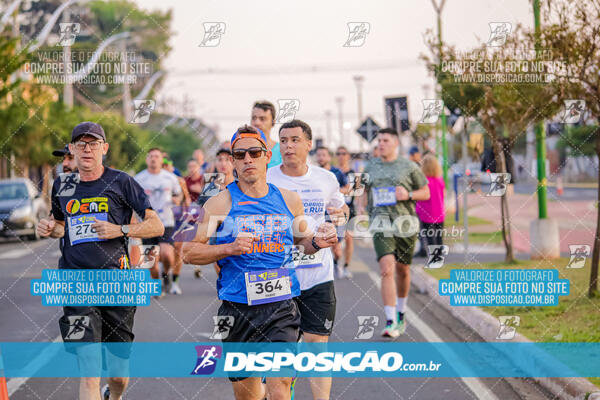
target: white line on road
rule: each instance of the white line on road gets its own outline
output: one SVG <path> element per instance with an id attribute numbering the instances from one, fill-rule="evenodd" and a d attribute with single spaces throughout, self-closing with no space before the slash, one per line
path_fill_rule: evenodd
<path id="1" fill-rule="evenodd" d="M 25 368 L 25 370 L 30 371 L 34 371 L 32 375 L 39 370 L 39 368 L 50 360 L 58 351 L 58 347 L 52 345 L 49 350 L 39 354 L 33 359 L 29 363 Z M 29 377 L 19 377 L 8 380 L 7 385 L 8 393 L 9 397 L 13 395 L 18 389 L 28 381 Z M 54 343 L 61 342 L 63 338 L 59 335 L 51 342 Z"/>
<path id="2" fill-rule="evenodd" d="M 27 243 L 26 245 L 22 245 L 18 248 L 4 252 L 0 254 L 0 259 L 13 259 L 22 257 L 27 255 L 34 254 L 33 250 L 48 242 L 39 241 L 35 243 Z"/>
<path id="3" fill-rule="evenodd" d="M 407 306 L 407 318 L 410 322 L 425 338 L 429 342 L 438 342 L 443 343 L 444 341 L 411 309 Z M 462 377 L 460 378 L 479 400 L 485 400 L 499 400 L 487 387 L 482 381 L 474 377 Z M 368 274 L 372 281 L 376 284 L 379 289 L 381 288 L 380 276 L 373 271 L 369 271 Z M 445 353 L 446 358 L 450 359 L 458 357 L 451 349 L 447 348 L 439 349 L 441 354 Z"/>
<path id="4" fill-rule="evenodd" d="M 33 253 L 32 249 L 25 247 L 26 248 L 21 248 L 8 251 L 4 253 L 0 254 L 0 259 L 10 259 L 19 258 Z"/>

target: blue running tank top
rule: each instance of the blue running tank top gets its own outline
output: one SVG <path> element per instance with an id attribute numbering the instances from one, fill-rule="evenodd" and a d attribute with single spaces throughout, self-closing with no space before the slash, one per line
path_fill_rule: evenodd
<path id="1" fill-rule="evenodd" d="M 293 298 L 300 294 L 300 288 L 290 255 L 290 250 L 293 244 L 293 237 L 292 224 L 294 217 L 287 206 L 279 189 L 272 184 L 268 184 L 269 188 L 268 194 L 261 198 L 254 198 L 246 195 L 239 189 L 236 180 L 227 186 L 231 196 L 232 205 L 229 213 L 216 232 L 216 245 L 234 242 L 238 232 L 250 232 L 259 237 L 260 241 L 254 241 L 251 252 L 240 255 L 223 258 L 217 263 L 222 267 L 217 283 L 218 295 L 220 299 L 240 303 L 248 304 L 246 288 L 245 273 L 284 268 L 288 269 L 291 286 L 291 294 Z"/>

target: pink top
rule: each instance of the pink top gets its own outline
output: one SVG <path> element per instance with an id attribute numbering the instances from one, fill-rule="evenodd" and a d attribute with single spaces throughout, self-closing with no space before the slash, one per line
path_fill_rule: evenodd
<path id="1" fill-rule="evenodd" d="M 425 201 L 416 201 L 416 212 L 421 221 L 427 223 L 440 223 L 444 221 L 445 214 L 444 205 L 444 195 L 445 185 L 443 179 L 440 177 L 428 177 L 430 194 L 430 199 Z"/>

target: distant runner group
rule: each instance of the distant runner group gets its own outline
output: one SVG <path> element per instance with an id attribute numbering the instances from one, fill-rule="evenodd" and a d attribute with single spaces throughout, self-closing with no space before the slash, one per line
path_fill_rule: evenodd
<path id="1" fill-rule="evenodd" d="M 316 166 L 309 161 L 313 146 L 313 135 L 310 125 L 298 119 L 275 126 L 275 107 L 269 101 L 258 101 L 252 107 L 250 124 L 241 126 L 215 155 L 214 162 L 205 163 L 203 150 L 196 150 L 187 164 L 187 175 L 183 178 L 161 148 L 151 147 L 146 152 L 146 168 L 133 177 L 124 172 L 104 166 L 102 160 L 109 150 L 107 136 L 99 123 L 83 122 L 73 129 L 70 143 L 52 154 L 63 157 L 62 172 L 53 184 L 51 217 L 40 221 L 37 229 L 40 236 L 60 238 L 61 256 L 57 267 L 62 269 L 129 268 L 148 267 L 154 279 L 162 278 L 163 295 L 181 295 L 180 274 L 183 263 L 194 265 L 196 278 L 202 276 L 202 266 L 213 265 L 217 272 L 216 291 L 222 303 L 217 314 L 232 321 L 225 342 L 327 342 L 334 329 L 336 310 L 335 278 L 352 279 L 352 261 L 355 232 L 367 229 L 354 217 L 366 215 L 381 275 L 381 293 L 386 324 L 382 332 L 383 337 L 396 338 L 407 330 L 405 315 L 410 284 L 410 269 L 419 225 L 415 209 L 415 201 L 427 201 L 430 196 L 428 180 L 416 163 L 399 156 L 399 136 L 392 128 L 381 129 L 377 137 L 377 156 L 368 160 L 362 171 L 352 164 L 351 154 L 344 145 L 336 149 L 337 167 L 332 166 L 331 153 L 327 147 L 316 148 Z M 132 342 L 135 307 L 66 307 L 59 323 L 64 342 Z M 231 377 L 235 399 L 289 399 L 294 397 L 295 377 Z M 100 389 L 100 378 L 80 378 L 80 399 L 121 399 L 128 383 L 127 377 L 110 377 L 106 386 Z M 189 241 L 178 239 L 180 216 L 195 208 L 199 210 L 193 222 L 195 234 Z M 313 399 L 330 398 L 332 378 L 309 378 Z M 106 354 L 112 363 L 126 363 L 130 353 L 124 348 L 120 354 Z M 70 179 L 74 187 L 64 191 L 64 183 Z M 79 348 L 79 359 L 86 358 Z"/>

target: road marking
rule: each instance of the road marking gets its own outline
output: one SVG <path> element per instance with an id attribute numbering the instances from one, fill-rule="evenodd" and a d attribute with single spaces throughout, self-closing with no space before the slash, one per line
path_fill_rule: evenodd
<path id="1" fill-rule="evenodd" d="M 59 349 L 55 346 L 51 346 L 49 351 L 44 352 L 40 353 L 32 360 L 29 363 L 25 368 L 27 370 L 31 370 L 35 372 L 32 375 L 39 370 L 39 368 L 51 359 L 57 353 Z M 8 395 L 11 396 L 23 385 L 29 380 L 29 377 L 20 377 L 16 378 L 11 378 L 7 383 Z M 62 337 L 59 335 L 51 342 L 56 343 L 62 341 Z"/>
<path id="2" fill-rule="evenodd" d="M 22 245 L 18 248 L 4 252 L 0 255 L 0 259 L 13 259 L 22 257 L 28 255 L 34 254 L 34 250 L 48 242 L 40 241 L 34 243 L 29 243 L 25 245 Z"/>
<path id="3" fill-rule="evenodd" d="M 438 342 L 443 343 L 444 341 L 411 309 L 407 306 L 407 317 L 410 322 L 410 324 L 414 326 L 428 342 Z M 499 400 L 487 387 L 480 379 L 472 377 L 462 377 L 460 378 L 479 400 L 485 400 Z M 373 271 L 369 271 L 368 274 L 371 279 L 380 290 L 381 288 L 380 276 Z M 445 355 L 447 354 L 447 359 L 456 358 L 457 356 L 453 351 L 447 348 L 441 348 L 439 352 Z"/>
<path id="4" fill-rule="evenodd" d="M 353 273 L 365 272 L 369 272 L 371 270 L 370 269 L 367 264 L 362 261 L 355 258 L 355 259 L 351 261 L 348 267 Z"/>
<path id="5" fill-rule="evenodd" d="M 0 259 L 10 259 L 19 258 L 33 253 L 32 249 L 25 247 L 26 248 L 21 248 L 8 251 L 4 253 L 0 254 Z"/>

